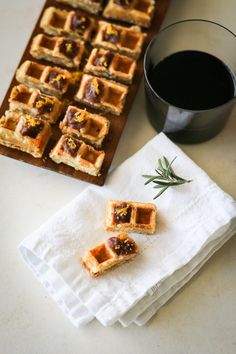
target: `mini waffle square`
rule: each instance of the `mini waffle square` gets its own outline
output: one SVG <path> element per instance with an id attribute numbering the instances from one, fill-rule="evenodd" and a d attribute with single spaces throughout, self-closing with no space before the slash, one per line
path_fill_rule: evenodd
<path id="1" fill-rule="evenodd" d="M 127 86 L 117 83 L 113 81 L 84 74 L 82 77 L 79 88 L 75 96 L 75 100 L 81 103 L 98 109 L 105 112 L 109 112 L 116 115 L 120 115 L 123 109 L 124 104 L 128 90 Z"/>
<path id="2" fill-rule="evenodd" d="M 1 117 L 0 122 L 0 144 L 4 145 L 11 148 L 17 149 L 30 154 L 37 158 L 41 158 L 44 152 L 45 148 L 52 133 L 50 124 L 46 121 L 41 119 L 35 118 L 29 115 L 24 114 L 17 112 L 6 111 L 4 116 Z"/>
<path id="3" fill-rule="evenodd" d="M 11 91 L 9 99 L 9 108 L 11 111 L 15 111 L 24 113 L 32 115 L 34 117 L 41 118 L 45 119 L 51 123 L 55 123 L 62 112 L 63 106 L 62 102 L 54 96 L 50 96 L 43 94 L 37 89 L 30 88 L 22 84 L 14 86 Z"/>
<path id="4" fill-rule="evenodd" d="M 80 109 L 74 106 L 69 106 L 66 112 L 64 119 L 60 123 L 60 128 L 64 134 L 71 134 L 83 139 L 89 143 L 98 147 L 101 147 L 104 139 L 109 131 L 110 123 L 108 119 L 102 116 L 97 114 L 93 114 L 89 112 L 85 109 Z"/>
<path id="5" fill-rule="evenodd" d="M 42 34 L 38 34 L 38 35 L 34 37 L 30 50 L 30 54 L 37 59 L 42 59 L 64 66 L 71 68 L 79 68 L 83 56 L 85 51 L 84 43 L 80 39 L 72 40 L 67 38 L 61 37 L 53 37 Z"/>
<path id="6" fill-rule="evenodd" d="M 79 38 L 85 41 L 89 41 L 94 27 L 95 23 L 94 19 L 78 11 L 68 11 L 53 7 L 50 7 L 45 10 L 41 20 L 40 27 L 47 33 L 53 35 L 65 36 L 70 38 L 75 39 Z"/>
<path id="7" fill-rule="evenodd" d="M 144 42 L 145 34 L 141 32 L 140 27 L 136 26 L 126 27 L 113 24 L 103 21 L 98 21 L 98 29 L 95 37 L 92 43 L 94 47 L 98 47 L 111 50 L 131 57 L 136 59 L 140 56 L 142 48 Z"/>
<path id="8" fill-rule="evenodd" d="M 119 235 L 111 237 L 105 240 L 105 242 L 98 244 L 95 248 L 89 249 L 81 259 L 83 264 L 93 278 L 94 277 L 99 276 L 112 267 L 122 264 L 124 262 L 129 260 L 137 255 L 138 251 L 138 247 L 134 240 L 126 234 L 119 234 Z"/>
<path id="9" fill-rule="evenodd" d="M 147 234 L 153 234 L 156 229 L 156 216 L 157 214 L 155 205 L 151 203 L 144 203 L 129 201 L 109 201 L 106 214 L 105 223 L 105 229 L 109 231 L 117 231 L 138 233 Z"/>
<path id="10" fill-rule="evenodd" d="M 16 72 L 16 78 L 19 82 L 31 87 L 38 89 L 46 94 L 58 96 L 56 97 L 60 98 L 67 91 L 71 80 L 71 76 L 70 72 L 64 69 L 57 67 L 46 66 L 32 61 L 27 60 L 20 66 Z"/>
<path id="11" fill-rule="evenodd" d="M 155 0 L 109 0 L 107 5 L 104 10 L 103 15 L 105 18 L 109 18 L 114 19 L 141 26 L 146 28 L 150 26 L 154 11 L 155 7 Z"/>
<path id="12" fill-rule="evenodd" d="M 82 141 L 75 137 L 68 134 L 63 134 L 55 146 L 50 153 L 50 157 L 54 162 L 59 163 L 63 163 L 72 167 L 77 170 L 84 172 L 94 176 L 99 176 L 100 172 L 105 156 L 104 151 L 100 151 L 95 149 L 91 146 Z"/>
<path id="13" fill-rule="evenodd" d="M 60 3 L 64 3 L 70 5 L 75 8 L 79 8 L 84 10 L 90 13 L 97 14 L 98 14 L 102 7 L 103 0 L 55 0 Z"/>
<path id="14" fill-rule="evenodd" d="M 94 48 L 91 52 L 84 70 L 85 73 L 92 74 L 104 77 L 128 84 L 131 84 L 136 68 L 136 61 L 129 57 L 100 48 Z"/>

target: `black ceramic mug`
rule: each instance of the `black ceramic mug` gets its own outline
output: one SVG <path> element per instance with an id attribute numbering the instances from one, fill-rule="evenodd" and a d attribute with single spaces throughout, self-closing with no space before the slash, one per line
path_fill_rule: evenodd
<path id="1" fill-rule="evenodd" d="M 148 117 L 152 125 L 158 132 L 163 131 L 174 141 L 182 143 L 196 143 L 208 140 L 218 134 L 225 125 L 236 100 L 236 39 L 234 33 L 222 26 L 211 21 L 194 19 L 175 23 L 161 30 L 152 40 L 146 50 L 144 61 L 144 78 L 146 97 L 146 106 Z"/>

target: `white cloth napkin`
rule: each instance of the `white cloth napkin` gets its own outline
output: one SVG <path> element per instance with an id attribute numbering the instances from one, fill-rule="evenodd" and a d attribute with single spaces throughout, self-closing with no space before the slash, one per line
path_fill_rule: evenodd
<path id="1" fill-rule="evenodd" d="M 234 234 L 236 227 L 236 204 L 232 198 L 221 190 L 206 174 L 173 143 L 162 133 L 150 141 L 139 151 L 110 174 L 104 187 L 90 186 L 68 205 L 61 210 L 21 243 L 19 248 L 24 259 L 74 325 L 78 326 L 97 318 L 104 326 L 111 325 L 117 321 L 126 326 L 133 322 L 139 325 L 146 323 L 155 312 L 182 286 L 192 277 L 215 251 Z M 157 159 L 164 155 L 170 160 L 177 156 L 174 165 L 175 173 L 194 181 L 184 185 L 170 188 L 155 201 L 158 212 L 158 227 L 155 235 L 131 235 L 139 245 L 141 253 L 131 261 L 113 269 L 96 279 L 91 278 L 82 265 L 80 258 L 86 250 L 96 245 L 112 234 L 103 230 L 103 223 L 108 199 L 151 202 L 155 192 L 152 185 L 144 186 L 143 174 L 153 174 Z"/>

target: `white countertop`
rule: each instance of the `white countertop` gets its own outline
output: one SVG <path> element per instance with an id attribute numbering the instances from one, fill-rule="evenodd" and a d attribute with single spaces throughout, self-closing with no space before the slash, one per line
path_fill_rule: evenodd
<path id="1" fill-rule="evenodd" d="M 174 298 L 166 304 L 145 327 L 131 326 L 125 329 L 118 325 L 106 329 L 96 322 L 78 329 L 74 328 L 41 285 L 24 264 L 16 248 L 24 237 L 34 230 L 87 186 L 86 183 L 4 157 L 0 156 L 0 235 L 1 239 L 0 260 L 0 354 L 91 354 L 130 354 L 153 353 L 170 354 L 232 354 L 236 352 L 236 237 L 232 238 Z M 44 0 L 0 0 L 0 41 L 1 45 L 0 66 L 0 99 L 3 98 L 42 6 Z M 196 145 L 182 145 L 183 150 L 211 176 L 222 188 L 236 199 L 236 110 L 235 108 L 226 127 L 218 136 L 208 142 Z M 188 18 L 205 18 L 221 23 L 236 33 L 236 0 L 173 0 L 165 20 L 165 24 Z M 117 165 L 135 152 L 146 142 L 156 134 L 147 120 L 143 106 L 144 100 L 142 84 L 140 89 L 116 153 L 113 165 Z"/>

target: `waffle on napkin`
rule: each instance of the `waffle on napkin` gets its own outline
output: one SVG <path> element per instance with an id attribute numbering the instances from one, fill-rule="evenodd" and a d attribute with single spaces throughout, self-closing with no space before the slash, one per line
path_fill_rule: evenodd
<path id="1" fill-rule="evenodd" d="M 134 155 L 110 173 L 107 183 L 102 189 L 92 186 L 87 189 L 21 243 L 20 250 L 25 261 L 42 283 L 49 287 L 53 297 L 60 305 L 63 311 L 76 326 L 87 323 L 94 317 L 106 326 L 119 321 L 124 325 L 131 323 L 143 324 L 186 282 L 198 271 L 208 258 L 236 232 L 236 202 L 225 193 L 189 158 L 163 134 L 159 134 Z M 97 279 L 91 278 L 79 259 L 87 251 L 100 243 L 108 236 L 102 227 L 108 200 L 134 200 L 142 202 L 151 202 L 155 192 L 150 185 L 144 186 L 142 175 L 153 172 L 157 159 L 164 155 L 170 160 L 177 156 L 175 163 L 175 171 L 183 177 L 193 179 L 192 183 L 168 189 L 161 197 L 154 201 L 158 210 L 158 216 L 156 233 L 149 235 L 131 234 L 139 249 L 139 255 L 129 262 L 111 270 Z"/>

